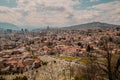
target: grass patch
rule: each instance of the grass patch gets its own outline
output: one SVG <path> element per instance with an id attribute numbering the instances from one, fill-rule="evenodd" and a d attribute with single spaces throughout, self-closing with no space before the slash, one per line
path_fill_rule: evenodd
<path id="1" fill-rule="evenodd" d="M 98 58 L 98 61 L 104 63 L 108 62 L 107 61 L 106 58 Z"/>
<path id="2" fill-rule="evenodd" d="M 59 56 L 55 57 L 58 58 L 67 60 L 74 61 L 79 63 L 83 62 L 81 63 L 91 63 L 91 60 L 88 58 L 87 57 L 83 58 L 78 58 L 70 56 Z"/>
<path id="3" fill-rule="evenodd" d="M 91 60 L 88 58 L 82 58 L 78 60 L 78 62 L 87 63 L 91 63 Z"/>
<path id="4" fill-rule="evenodd" d="M 114 55 L 116 54 L 112 55 L 113 60 L 114 59 L 118 59 L 120 56 L 120 55 Z"/>
<path id="5" fill-rule="evenodd" d="M 68 60 L 72 61 L 78 59 L 76 57 L 68 56 L 58 56 L 55 58 L 58 58 Z"/>

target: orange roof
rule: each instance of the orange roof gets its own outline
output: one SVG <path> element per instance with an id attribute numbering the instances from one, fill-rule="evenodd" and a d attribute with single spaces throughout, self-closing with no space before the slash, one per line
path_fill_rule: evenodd
<path id="1" fill-rule="evenodd" d="M 26 52 L 22 53 L 23 56 L 21 57 L 25 57 L 31 54 L 30 52 Z"/>
<path id="2" fill-rule="evenodd" d="M 24 66 L 21 59 L 20 61 L 19 59 L 17 66 L 18 67 L 24 67 Z"/>
<path id="3" fill-rule="evenodd" d="M 10 60 L 12 61 L 8 61 L 8 64 L 16 64 L 18 62 L 15 60 Z"/>
<path id="4" fill-rule="evenodd" d="M 86 48 L 83 48 L 80 50 L 85 51 L 86 51 Z"/>
<path id="5" fill-rule="evenodd" d="M 10 55 L 7 54 L 2 57 L 4 58 L 10 58 Z"/>
<path id="6" fill-rule="evenodd" d="M 39 63 L 41 61 L 39 59 L 35 59 L 35 63 Z"/>

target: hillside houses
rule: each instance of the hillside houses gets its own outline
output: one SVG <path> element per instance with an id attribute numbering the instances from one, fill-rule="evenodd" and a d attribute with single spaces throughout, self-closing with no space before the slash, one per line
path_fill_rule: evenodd
<path id="1" fill-rule="evenodd" d="M 50 31 L 36 32 L 32 33 L 34 32 L 25 33 L 19 32 L 7 34 L 0 33 L 0 71 L 6 73 L 11 72 L 9 71 L 16 72 L 24 72 L 30 70 L 28 69 L 32 69 L 40 67 L 41 65 L 42 60 L 38 58 L 40 57 L 38 56 L 49 55 L 54 55 L 52 56 L 59 55 L 65 55 L 79 57 L 85 57 L 92 54 L 91 53 L 97 54 L 96 55 L 99 57 L 104 56 L 104 54 L 106 54 L 105 50 L 103 49 L 103 45 L 104 45 L 102 41 L 105 39 L 109 42 L 109 47 L 110 47 L 113 54 L 119 54 L 120 52 L 119 38 L 120 38 L 119 34 L 120 30 L 115 28 L 111 29 L 110 27 L 110 29 L 102 30 L 103 29 L 87 30 L 64 30 L 56 31 L 58 30 Z"/>

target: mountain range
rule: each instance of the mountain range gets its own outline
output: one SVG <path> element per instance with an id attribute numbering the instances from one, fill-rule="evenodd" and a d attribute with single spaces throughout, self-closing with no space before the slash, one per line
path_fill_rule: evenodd
<path id="1" fill-rule="evenodd" d="M 68 30 L 72 30 L 85 29 L 90 29 L 103 28 L 109 28 L 116 27 L 120 27 L 120 25 L 109 24 L 107 23 L 96 22 L 92 22 L 90 23 L 83 24 L 70 26 L 66 27 L 58 28 L 49 27 L 52 29 L 57 29 Z M 1 22 L 0 23 L 0 29 L 7 29 L 16 30 L 20 30 L 22 28 L 33 29 L 35 29 L 33 30 L 38 29 L 36 30 L 41 29 L 39 30 L 43 29 L 47 29 L 44 27 L 38 27 L 40 28 L 27 26 L 25 27 L 21 27 L 11 23 Z"/>
<path id="2" fill-rule="evenodd" d="M 105 28 L 109 28 L 116 27 L 120 27 L 120 25 L 109 24 L 107 23 L 96 22 L 93 22 L 89 23 L 77 25 L 70 26 L 61 28 L 61 29 L 66 30 L 72 30 L 85 29 L 99 29 L 102 28 L 100 29 Z"/>
<path id="3" fill-rule="evenodd" d="M 1 22 L 0 23 L 0 27 L 1 29 L 5 29 L 18 30 L 20 28 L 15 25 L 11 23 Z"/>

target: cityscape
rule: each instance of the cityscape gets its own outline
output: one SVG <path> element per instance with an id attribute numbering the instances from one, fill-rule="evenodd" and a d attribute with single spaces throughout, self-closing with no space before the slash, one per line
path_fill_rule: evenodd
<path id="1" fill-rule="evenodd" d="M 50 0 L 36 0 L 32 1 L 28 0 L 0 0 L 0 80 L 120 80 L 120 9 L 119 11 L 120 1 L 118 0 L 59 0 L 61 1 L 54 0 L 48 1 Z"/>

